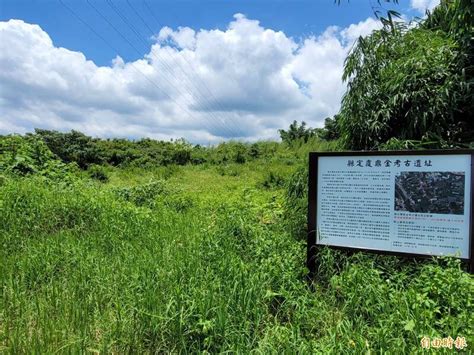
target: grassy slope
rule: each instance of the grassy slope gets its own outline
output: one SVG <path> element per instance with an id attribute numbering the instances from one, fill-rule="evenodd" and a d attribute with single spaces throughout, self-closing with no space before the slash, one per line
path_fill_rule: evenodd
<path id="1" fill-rule="evenodd" d="M 69 352 L 86 351 L 127 352 L 131 351 L 162 352 L 230 351 L 243 352 L 354 352 L 387 350 L 398 353 L 420 351 L 421 336 L 466 336 L 471 348 L 474 343 L 474 282 L 454 261 L 441 261 L 443 268 L 433 262 L 418 265 L 408 264 L 395 258 L 356 255 L 348 258 L 327 250 L 321 254 L 322 268 L 313 292 L 308 289 L 304 280 L 305 245 L 291 236 L 283 226 L 283 191 L 277 188 L 263 189 L 260 185 L 270 170 L 286 177 L 295 167 L 279 163 L 253 163 L 223 167 L 171 167 L 148 171 L 112 170 L 110 183 L 103 185 L 83 182 L 67 187 L 49 185 L 34 179 L 10 180 L 0 188 L 0 221 L 2 302 L 0 306 L 0 350 L 12 352 Z M 131 185 L 142 186 L 151 181 L 159 181 L 148 188 L 129 189 Z"/>

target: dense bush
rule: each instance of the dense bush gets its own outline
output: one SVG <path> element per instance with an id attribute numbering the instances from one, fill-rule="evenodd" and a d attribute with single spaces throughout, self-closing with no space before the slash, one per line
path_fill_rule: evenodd
<path id="1" fill-rule="evenodd" d="M 97 180 L 101 182 L 107 182 L 109 179 L 109 177 L 104 167 L 103 167 L 99 165 L 90 165 L 88 169 L 88 173 L 91 178 Z"/>
<path id="2" fill-rule="evenodd" d="M 97 140 L 87 136 L 80 132 L 76 131 L 72 131 L 69 133 L 62 133 L 48 130 L 36 129 L 35 131 L 36 135 L 42 138 L 51 151 L 66 163 L 74 162 L 78 164 L 80 168 L 86 168 L 92 164 L 100 164 L 104 162 L 104 157 L 100 154 L 102 153 L 95 143 Z"/>
<path id="3" fill-rule="evenodd" d="M 127 201 L 131 202 L 137 206 L 145 206 L 151 208 L 155 207 L 158 197 L 161 196 L 170 194 L 171 192 L 169 185 L 163 180 L 159 180 L 153 181 L 148 182 L 148 183 L 131 187 L 116 188 L 114 191 L 117 196 Z"/>
<path id="4" fill-rule="evenodd" d="M 354 149 L 375 149 L 393 137 L 403 140 L 413 140 L 423 142 L 436 142 L 438 147 L 442 145 L 453 147 L 470 145 L 474 142 L 474 122 L 472 118 L 473 105 L 472 77 L 472 40 L 466 40 L 474 35 L 472 24 L 472 6 L 469 0 L 455 0 L 442 2 L 425 21 L 414 27 L 394 20 L 390 13 L 388 19 L 383 19 L 384 27 L 365 38 L 360 38 L 346 60 L 344 71 L 344 79 L 348 80 L 348 89 L 343 99 L 338 123 L 342 137 L 347 147 Z"/>
<path id="5" fill-rule="evenodd" d="M 260 186 L 267 189 L 280 188 L 284 187 L 285 183 L 285 178 L 278 173 L 273 171 L 270 171 L 266 173 L 265 174 L 262 181 L 260 182 Z"/>
<path id="6" fill-rule="evenodd" d="M 18 176 L 39 175 L 50 179 L 59 180 L 68 180 L 74 177 L 77 170 L 75 164 L 65 164 L 58 159 L 56 155 L 52 153 L 44 142 L 36 136 L 27 135 L 23 137 L 18 135 L 11 135 L 7 136 L 0 136 L 0 171 Z"/>
<path id="7" fill-rule="evenodd" d="M 183 139 L 167 141 L 159 141 L 147 138 L 135 141 L 124 139 L 107 139 L 93 138 L 76 131 L 65 133 L 40 129 L 36 129 L 34 134 L 29 133 L 24 136 L 16 136 L 17 144 L 22 139 L 32 142 L 42 141 L 52 154 L 67 164 L 73 162 L 77 164 L 80 168 L 85 170 L 91 165 L 110 165 L 110 166 L 151 168 L 161 166 L 211 163 L 211 164 L 234 163 L 240 164 L 258 159 L 270 159 L 280 154 L 281 148 L 279 142 L 267 142 L 245 143 L 233 141 L 223 142 L 214 146 L 205 147 L 200 145 L 193 145 Z M 5 148 L 9 150 L 14 149 L 13 145 Z M 18 169 L 29 168 L 19 166 Z"/>

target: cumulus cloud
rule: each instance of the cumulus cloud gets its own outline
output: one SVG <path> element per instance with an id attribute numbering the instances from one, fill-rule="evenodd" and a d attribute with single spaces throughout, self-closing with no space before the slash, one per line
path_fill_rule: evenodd
<path id="1" fill-rule="evenodd" d="M 213 143 L 230 137 L 249 140 L 276 138 L 278 128 L 286 127 L 293 120 L 305 120 L 310 126 L 321 126 L 324 118 L 337 113 L 345 87 L 341 79 L 344 58 L 356 39 L 369 33 L 380 25 L 372 18 L 345 28 L 330 27 L 319 36 L 313 36 L 297 42 L 283 32 L 265 28 L 257 21 L 236 13 L 226 30 L 196 30 L 187 27 L 173 28 L 164 27 L 154 36 L 155 42 L 144 57 L 132 62 L 126 62 L 119 56 L 113 59 L 110 66 L 98 66 L 80 53 L 55 46 L 48 34 L 37 25 L 15 20 L 0 23 L 0 133 L 27 132 L 36 127 L 61 130 L 77 129 L 93 136 L 148 137 L 159 139 L 184 137 L 194 142 Z"/>
<path id="2" fill-rule="evenodd" d="M 364 37 L 370 34 L 373 30 L 382 28 L 381 22 L 373 18 L 369 17 L 369 18 L 356 24 L 352 24 L 346 28 L 340 31 L 342 37 L 345 41 L 346 45 L 347 43 L 351 44 L 361 36 Z"/>
<path id="3" fill-rule="evenodd" d="M 425 14 L 426 10 L 430 11 L 440 3 L 440 0 L 411 0 L 410 3 L 411 7 L 416 10 L 423 14 Z"/>
<path id="4" fill-rule="evenodd" d="M 154 40 L 155 39 L 162 43 L 166 43 L 170 39 L 174 44 L 183 49 L 191 49 L 191 50 L 195 49 L 196 39 L 194 30 L 188 27 L 179 27 L 177 31 L 173 31 L 170 27 L 165 26 L 159 32 L 158 36 L 154 36 Z"/>

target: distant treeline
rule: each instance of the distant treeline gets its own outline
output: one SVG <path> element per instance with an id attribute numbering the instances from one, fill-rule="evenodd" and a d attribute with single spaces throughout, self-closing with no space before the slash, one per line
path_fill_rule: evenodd
<path id="1" fill-rule="evenodd" d="M 139 167 L 143 168 L 170 165 L 243 163 L 258 159 L 268 160 L 276 157 L 303 158 L 313 145 L 324 141 L 310 128 L 305 128 L 305 123 L 299 126 L 295 121 L 287 131 L 281 130 L 280 134 L 285 137 L 282 143 L 274 141 L 262 141 L 251 143 L 247 143 L 236 141 L 223 142 L 213 146 L 206 146 L 192 144 L 183 139 L 164 141 L 145 138 L 139 140 L 94 138 L 77 131 L 61 132 L 51 130 L 35 129 L 35 133 L 28 133 L 24 135 L 12 135 L 0 136 L 0 170 L 12 169 L 23 174 L 33 172 L 43 166 L 48 162 L 55 160 L 67 165 L 75 164 L 79 168 L 85 170 L 94 165 L 105 165 L 125 167 Z M 337 143 L 328 142 L 335 147 Z"/>
<path id="2" fill-rule="evenodd" d="M 115 138 L 111 139 L 94 138 L 74 130 L 66 133 L 48 130 L 36 129 L 34 133 L 28 133 L 22 136 L 17 135 L 5 136 L 0 137 L 3 150 L 13 153 L 19 148 L 23 141 L 38 146 L 37 140 L 43 142 L 52 153 L 65 163 L 75 163 L 82 169 L 86 169 L 91 165 L 134 166 L 145 167 L 149 165 L 157 165 L 164 166 L 172 164 L 180 165 L 191 164 L 235 162 L 242 163 L 256 158 L 273 156 L 278 147 L 278 142 L 261 142 L 253 143 L 225 142 L 213 147 L 207 147 L 199 145 L 194 145 L 182 139 L 167 141 L 162 141 L 146 138 L 138 140 L 132 140 Z"/>

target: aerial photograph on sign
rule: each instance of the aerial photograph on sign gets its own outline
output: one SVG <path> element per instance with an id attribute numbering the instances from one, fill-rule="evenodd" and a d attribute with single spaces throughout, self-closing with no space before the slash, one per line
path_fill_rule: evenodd
<path id="1" fill-rule="evenodd" d="M 464 202 L 465 176 L 464 172 L 401 172 L 395 176 L 395 210 L 422 213 L 451 214 L 461 215 L 464 214 Z"/>

